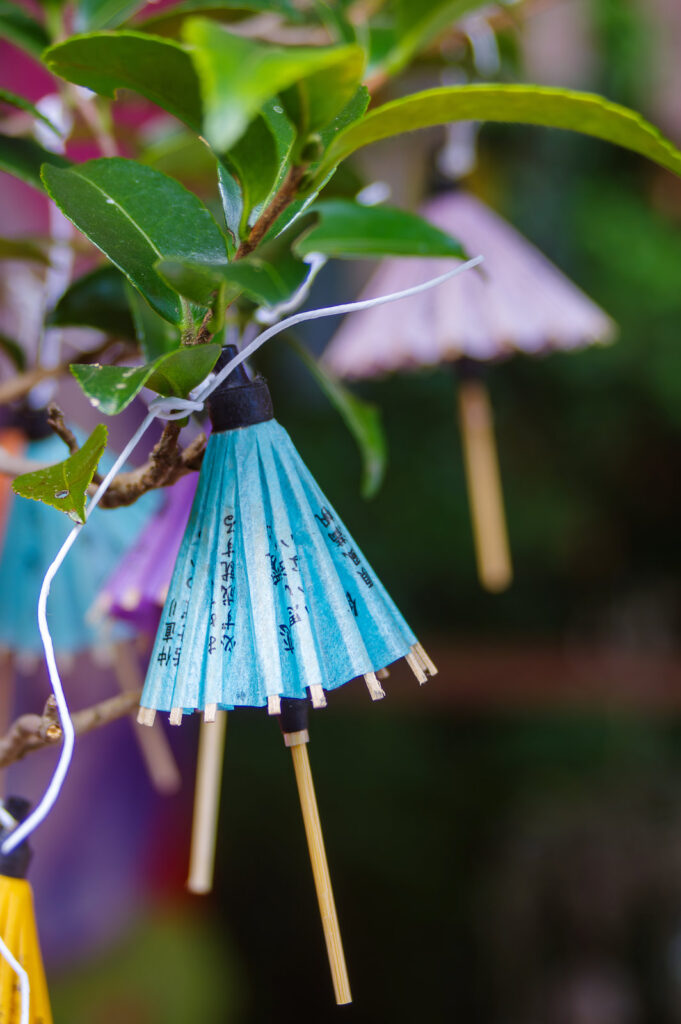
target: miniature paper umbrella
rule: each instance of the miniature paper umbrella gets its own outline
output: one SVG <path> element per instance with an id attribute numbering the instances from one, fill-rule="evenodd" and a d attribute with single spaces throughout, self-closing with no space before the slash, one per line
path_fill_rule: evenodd
<path id="1" fill-rule="evenodd" d="M 270 714 L 281 715 L 292 700 L 297 707 L 326 705 L 326 692 L 363 675 L 373 700 L 385 696 L 376 673 L 404 656 L 421 682 L 436 671 L 346 528 L 309 473 L 284 429 L 275 421 L 267 384 L 261 379 L 251 381 L 241 366 L 211 395 L 210 410 L 213 432 L 207 445 L 193 507 L 172 578 L 141 699 L 140 722 L 151 723 L 157 710 L 170 712 L 170 721 L 180 725 L 183 714 L 199 711 L 210 721 L 222 709 L 266 706 Z M 312 811 L 311 778 L 305 750 L 293 755 L 338 1003 L 351 1001 L 318 818 Z M 308 741 L 306 729 L 284 725 L 292 749 Z M 236 353 L 234 346 L 226 346 L 218 368 Z"/>
<path id="2" fill-rule="evenodd" d="M 41 952 L 36 928 L 31 887 L 25 876 L 32 854 L 24 841 L 7 855 L 0 855 L 0 935 L 6 949 L 26 974 L 28 982 L 27 991 L 4 952 L 0 962 L 0 1021 L 10 1024 L 20 1024 L 24 1019 L 31 1024 L 53 1024 Z M 26 817 L 29 809 L 28 801 L 13 797 L 5 801 L 0 812 L 0 843 L 4 841 L 16 825 Z M 28 1015 L 23 1001 L 28 1000 Z"/>
<path id="3" fill-rule="evenodd" d="M 79 543 L 52 584 L 48 620 L 57 655 L 67 659 L 84 650 L 97 648 L 112 642 L 116 645 L 113 667 L 122 690 L 141 685 L 133 651 L 125 641 L 135 634 L 129 625 L 118 623 L 104 629 L 92 622 L 87 613 L 102 583 L 137 537 L 160 500 L 156 493 L 145 496 L 135 505 L 97 516 L 83 532 Z M 13 657 L 31 660 L 42 655 L 42 646 L 36 623 L 36 607 L 44 574 L 72 526 L 66 516 L 43 504 L 12 495 L 4 540 L 0 556 L 0 666 L 3 676 L 2 689 L 8 703 L 12 692 Z M 63 442 L 52 433 L 42 412 L 27 413 L 23 409 L 16 419 L 29 439 L 23 454 L 29 461 L 46 465 L 63 461 L 67 453 Z M 142 753 L 153 782 L 161 792 L 174 791 L 179 785 L 179 774 L 167 742 L 160 732 L 148 735 L 136 729 Z M 106 470 L 114 461 L 108 453 L 102 460 L 100 468 Z"/>
<path id="4" fill-rule="evenodd" d="M 479 576 L 484 586 L 495 592 L 509 585 L 512 575 L 490 401 L 481 373 L 480 362 L 497 360 L 519 351 L 534 355 L 552 350 L 570 350 L 611 339 L 615 331 L 612 320 L 523 236 L 480 201 L 462 191 L 453 191 L 430 200 L 420 212 L 436 226 L 456 236 L 468 250 L 483 253 L 485 260 L 480 270 L 432 291 L 422 293 L 395 307 L 377 307 L 349 317 L 335 334 L 324 354 L 325 365 L 339 377 L 359 379 L 458 360 L 459 376 L 458 403 Z M 437 261 L 412 258 L 384 261 L 360 297 L 364 298 L 402 287 L 404 282 L 419 282 L 438 270 Z"/>

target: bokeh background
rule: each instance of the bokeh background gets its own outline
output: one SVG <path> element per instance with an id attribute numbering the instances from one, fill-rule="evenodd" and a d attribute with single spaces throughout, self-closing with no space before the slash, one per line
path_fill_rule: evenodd
<path id="1" fill-rule="evenodd" d="M 369 504 L 359 496 L 360 460 L 347 430 L 284 340 L 263 351 L 257 366 L 269 377 L 279 418 L 441 671 L 421 690 L 405 670 L 395 669 L 386 701 L 372 706 L 358 683 L 339 691 L 312 723 L 310 751 L 355 1001 L 351 1008 L 334 1007 L 292 770 L 275 722 L 246 711 L 229 717 L 215 892 L 205 900 L 184 894 L 197 723 L 170 736 L 187 778 L 179 796 L 163 801 L 151 792 L 126 721 L 82 739 L 63 801 L 37 840 L 33 884 L 58 1024 L 269 1024 L 273 1021 L 477 1021 L 487 1024 L 673 1024 L 681 1020 L 681 486 L 681 185 L 671 176 L 620 150 L 572 134 L 488 125 L 480 132 L 478 166 L 466 183 L 531 239 L 617 321 L 617 343 L 572 354 L 514 358 L 489 368 L 515 573 L 514 585 L 503 595 L 488 595 L 477 584 L 451 375 L 447 368 L 390 378 L 356 388 L 382 409 L 390 456 L 385 486 Z M 591 89 L 638 108 L 681 143 L 681 9 L 675 0 L 560 0 L 538 5 L 533 16 L 499 38 L 507 77 Z M 437 130 L 373 148 L 356 173 L 390 182 L 395 200 L 413 209 L 434 184 L 433 158 L 444 137 Z M 311 302 L 344 301 L 357 293 L 372 267 L 365 262 L 322 271 Z M 34 198 L 5 177 L 0 208 L 10 228 L 42 223 Z M 85 659 L 68 680 L 76 707 L 112 690 L 106 673 Z M 36 795 L 50 772 L 52 755 L 45 752 L 12 769 L 13 788 Z M 21 676 L 21 707 L 40 704 L 47 686 L 40 671 Z M 319 354 L 334 329 L 331 323 L 300 335 Z M 399 89 L 430 84 L 428 67 L 420 67 Z M 24 71 L 8 48 L 1 80 Z M 84 412 L 69 389 L 69 410 Z"/>

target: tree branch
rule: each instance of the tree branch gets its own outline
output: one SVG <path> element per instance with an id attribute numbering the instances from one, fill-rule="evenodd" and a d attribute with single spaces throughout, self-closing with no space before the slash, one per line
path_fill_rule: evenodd
<path id="1" fill-rule="evenodd" d="M 121 339 L 115 338 L 107 338 L 95 348 L 78 353 L 77 357 L 67 360 L 54 367 L 36 367 L 0 383 L 0 405 L 9 404 L 26 396 L 37 384 L 46 379 L 61 376 L 68 373 L 70 364 L 76 359 L 80 362 L 88 363 L 96 361 L 100 356 L 116 345 L 121 343 Z"/>
<path id="2" fill-rule="evenodd" d="M 47 411 L 48 415 L 47 420 L 48 424 L 54 432 L 67 446 L 71 455 L 75 454 L 80 449 L 76 438 L 73 432 L 66 425 L 63 412 L 55 403 L 51 403 L 48 407 Z"/>
<path id="3" fill-rule="evenodd" d="M 62 737 L 62 728 L 60 724 L 54 697 L 50 696 L 41 715 L 33 714 L 22 715 L 15 721 L 4 737 L 0 738 L 0 768 L 4 768 L 13 763 L 20 760 L 30 752 L 58 743 Z M 141 694 L 141 689 L 115 696 L 90 707 L 74 713 L 72 719 L 76 735 L 81 735 L 134 712 L 138 705 Z"/>
<path id="4" fill-rule="evenodd" d="M 170 421 L 166 425 L 159 441 L 153 450 L 149 459 L 144 465 L 128 472 L 121 472 L 113 480 L 100 502 L 102 508 L 115 508 L 132 504 L 147 491 L 173 484 L 181 477 L 200 468 L 207 441 L 205 435 L 201 434 L 184 449 L 178 448 L 177 439 L 181 428 L 178 421 Z"/>
<path id="5" fill-rule="evenodd" d="M 283 211 L 295 198 L 298 188 L 306 170 L 305 165 L 295 165 L 290 168 L 278 191 L 270 203 L 255 223 L 248 237 L 241 243 L 234 260 L 239 260 L 250 254 L 258 245 Z"/>

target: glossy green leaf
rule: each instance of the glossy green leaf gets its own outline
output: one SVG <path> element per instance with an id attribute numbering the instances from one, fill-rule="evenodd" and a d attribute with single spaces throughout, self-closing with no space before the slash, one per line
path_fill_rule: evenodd
<path id="1" fill-rule="evenodd" d="M 76 523 L 82 524 L 86 517 L 85 501 L 87 490 L 91 482 L 107 443 L 107 427 L 99 423 L 90 436 L 78 451 L 60 463 L 16 477 L 12 485 L 14 492 L 24 497 L 42 502 L 56 508 L 65 513 Z"/>
<path id="2" fill-rule="evenodd" d="M 4 171 L 20 179 L 39 190 L 43 191 L 43 184 L 40 174 L 41 167 L 46 163 L 59 167 L 67 167 L 71 165 L 67 159 L 45 149 L 31 139 L 16 137 L 12 137 L 0 134 L 0 171 Z"/>
<path id="3" fill-rule="evenodd" d="M 330 146 L 318 170 L 317 178 L 322 179 L 342 160 L 365 145 L 412 130 L 459 120 L 513 122 L 572 130 L 623 146 L 648 158 L 681 176 L 681 152 L 652 125 L 636 112 L 593 94 L 545 86 L 519 85 L 467 85 L 436 88 L 399 99 L 374 109 L 361 121 L 341 132 Z"/>
<path id="4" fill-rule="evenodd" d="M 35 57 L 39 58 L 42 52 L 50 44 L 50 39 L 44 27 L 19 6 L 6 0 L 0 0 L 0 39 L 5 39 Z"/>
<path id="5" fill-rule="evenodd" d="M 77 279 L 63 294 L 52 311 L 48 314 L 47 323 L 51 326 L 78 326 L 93 327 L 113 336 L 128 339 L 135 339 L 135 327 L 128 305 L 125 288 L 126 280 L 119 270 L 111 266 L 103 266 Z"/>
<path id="6" fill-rule="evenodd" d="M 289 339 L 291 345 L 315 378 L 321 389 L 341 416 L 357 444 L 362 460 L 362 479 L 361 492 L 363 497 L 368 499 L 376 495 L 384 478 L 387 460 L 387 444 L 378 407 L 360 399 L 334 377 L 327 373 L 302 345 L 293 339 Z"/>
<path id="7" fill-rule="evenodd" d="M 185 20 L 190 16 L 200 16 L 204 18 L 214 19 L 223 23 L 240 20 L 258 13 L 281 13 L 290 20 L 301 21 L 301 15 L 292 4 L 282 0 L 212 0 L 185 0 L 137 23 L 137 28 L 153 34 L 174 36 L 179 35 Z"/>
<path id="8" fill-rule="evenodd" d="M 15 340 L 0 332 L 0 352 L 7 357 L 18 372 L 24 371 L 27 366 L 27 362 L 26 355 L 21 345 Z"/>
<path id="9" fill-rule="evenodd" d="M 22 96 L 4 88 L 0 88 L 0 102 L 21 110 L 30 114 L 41 121 L 46 125 L 58 136 L 60 135 L 58 128 L 42 113 L 31 103 Z"/>
<path id="10" fill-rule="evenodd" d="M 21 260 L 40 263 L 44 265 L 49 265 L 49 259 L 46 252 L 46 247 L 31 239 L 13 238 L 4 238 L 0 237 L 0 260 Z"/>
<path id="11" fill-rule="evenodd" d="M 76 32 L 116 28 L 145 5 L 146 0 L 79 0 L 76 9 L 74 21 L 74 27 Z"/>
<path id="12" fill-rule="evenodd" d="M 184 37 L 191 46 L 193 59 L 201 80 L 204 109 L 204 135 L 216 152 L 225 152 L 236 143 L 267 100 L 303 80 L 313 79 L 315 89 L 305 89 L 307 125 L 311 131 L 332 120 L 347 103 L 356 90 L 363 70 L 363 51 L 357 46 L 336 47 L 282 48 L 258 43 L 230 33 L 224 28 L 204 19 L 194 18 L 187 21 L 184 28 Z M 324 88 L 327 78 L 336 88 Z"/>
<path id="13" fill-rule="evenodd" d="M 145 299 L 131 286 L 129 282 L 125 281 L 125 294 L 134 325 L 134 331 L 144 359 L 146 363 L 151 363 L 159 357 L 180 347 L 181 343 L 181 333 L 178 328 L 172 325 L 158 315 Z"/>
<path id="14" fill-rule="evenodd" d="M 240 239 L 244 202 L 239 182 L 234 175 L 229 171 L 225 165 L 218 162 L 218 184 L 229 240 L 229 253 L 230 258 L 234 255 L 238 247 Z"/>
<path id="15" fill-rule="evenodd" d="M 228 286 L 228 297 L 230 301 L 242 294 L 257 304 L 272 307 L 288 300 L 304 281 L 309 270 L 306 264 L 289 256 L 278 260 L 276 265 L 256 257 L 249 257 L 234 263 L 209 266 L 190 262 L 182 263 L 166 261 L 159 264 L 159 270 L 179 291 L 194 302 L 204 301 L 221 283 Z"/>
<path id="16" fill-rule="evenodd" d="M 335 172 L 335 165 L 322 178 L 315 175 L 323 157 L 320 160 L 312 164 L 308 170 L 310 180 L 316 182 L 303 198 L 296 200 L 285 209 L 266 236 L 266 241 L 276 238 L 310 205 Z M 360 86 L 349 102 L 331 123 L 323 128 L 319 134 L 325 151 L 335 138 L 349 126 L 359 121 L 364 115 L 370 99 L 369 93 L 365 86 Z"/>
<path id="17" fill-rule="evenodd" d="M 458 19 L 487 4 L 489 0 L 393 0 L 396 13 L 396 43 L 391 49 L 383 66 L 388 73 L 394 74 L 403 69 L 417 52 L 424 47 L 440 32 L 450 26 Z"/>
<path id="18" fill-rule="evenodd" d="M 334 199 L 315 203 L 311 209 L 320 219 L 294 243 L 293 249 L 300 257 L 315 251 L 331 257 L 352 258 L 394 256 L 453 257 L 466 258 L 466 254 L 459 242 L 418 215 L 388 206 L 367 206 L 345 199 Z"/>
<path id="19" fill-rule="evenodd" d="M 201 130 L 202 110 L 198 79 L 190 55 L 175 42 L 132 31 L 121 31 L 114 33 L 101 32 L 75 36 L 50 48 L 44 56 L 44 61 L 52 72 L 69 81 L 87 87 L 101 95 L 114 98 L 118 89 L 129 89 L 143 96 L 175 116 L 197 132 Z"/>
<path id="20" fill-rule="evenodd" d="M 202 382 L 215 365 L 221 350 L 220 344 L 184 347 L 165 354 L 148 364 L 138 367 L 103 366 L 99 364 L 72 364 L 70 370 L 92 405 L 105 415 L 116 415 L 128 406 L 145 386 L 164 396 L 186 397 L 192 389 Z"/>
<path id="21" fill-rule="evenodd" d="M 243 136 L 222 159 L 228 173 L 238 181 L 241 204 L 234 203 L 234 190 L 228 187 L 227 177 L 224 171 L 220 176 L 221 188 L 226 194 L 225 216 L 230 220 L 230 230 L 233 230 L 234 217 L 240 204 L 239 220 L 235 238 L 236 242 L 247 233 L 249 223 L 270 197 L 279 181 L 293 142 L 294 132 L 280 106 L 270 103 L 269 109 L 257 116 L 249 125 Z"/>
<path id="22" fill-rule="evenodd" d="M 53 167 L 44 168 L 44 181 L 50 195 L 69 219 L 118 267 L 164 319 L 179 325 L 186 321 L 186 312 L 178 296 L 158 274 L 154 266 L 159 259 L 169 259 L 217 262 L 226 258 L 225 239 L 211 215 L 198 198 L 173 179 L 136 161 L 120 158 L 103 158 L 81 164 L 71 170 L 63 170 Z"/>

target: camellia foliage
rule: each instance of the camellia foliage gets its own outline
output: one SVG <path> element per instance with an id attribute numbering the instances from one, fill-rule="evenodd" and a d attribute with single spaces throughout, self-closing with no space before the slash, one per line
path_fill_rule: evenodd
<path id="1" fill-rule="evenodd" d="M 315 254 L 328 258 L 374 258 L 389 255 L 464 256 L 459 243 L 416 216 L 388 206 L 369 207 L 337 186 L 336 172 L 355 152 L 381 139 L 459 120 L 514 122 L 577 131 L 627 148 L 681 175 L 681 153 L 637 113 L 595 95 L 525 84 L 477 83 L 433 88 L 372 104 L 372 95 L 423 53 L 437 52 L 437 38 L 484 4 L 479 0 L 389 0 L 383 2 L 275 0 L 183 0 L 158 12 L 134 0 L 83 0 L 75 5 L 43 0 L 40 19 L 8 0 L 0 6 L 0 34 L 53 75 L 55 92 L 73 115 L 73 137 L 64 137 L 47 114 L 13 91 L 1 90 L 0 103 L 13 127 L 0 135 L 0 169 L 45 192 L 86 239 L 92 259 L 48 313 L 48 324 L 88 326 L 135 346 L 128 365 L 75 364 L 71 370 L 85 394 L 104 416 L 121 412 L 145 386 L 162 395 L 185 397 L 212 369 L 219 354 L 218 335 L 227 324 L 243 327 L 256 313 L 288 302 L 307 280 Z M 364 453 L 367 491 L 379 483 L 383 444 L 375 409 L 360 402 L 314 367 L 314 374 L 346 420 Z M 0 239 L 0 257 L 49 263 L 49 246 L 32 239 Z M 59 473 L 87 487 L 103 445 L 91 444 L 74 471 L 67 464 Z M 103 155 L 76 162 L 71 143 L 87 135 Z M 53 501 L 54 483 L 22 479 L 23 493 Z M 9 337 L 2 348 L 19 365 L 22 352 Z M 123 117 L 143 103 L 143 118 Z"/>

